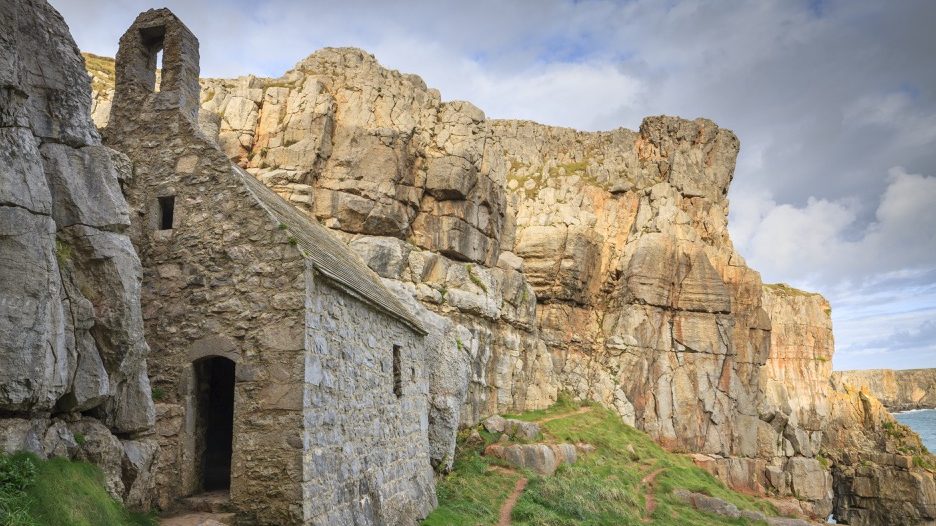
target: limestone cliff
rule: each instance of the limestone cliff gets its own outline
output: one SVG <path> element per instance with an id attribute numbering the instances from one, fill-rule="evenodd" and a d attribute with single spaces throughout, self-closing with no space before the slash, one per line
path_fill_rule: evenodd
<path id="1" fill-rule="evenodd" d="M 833 372 L 833 382 L 842 389 L 846 385 L 865 389 L 882 403 L 890 412 L 936 408 L 936 369 L 918 369 L 902 370 L 876 369 L 874 370 L 839 371 Z"/>
<path id="2" fill-rule="evenodd" d="M 487 120 L 481 111 L 465 101 L 445 102 L 418 77 L 385 69 L 361 50 L 327 48 L 310 56 L 280 78 L 203 79 L 200 126 L 237 163 L 347 241 L 392 288 L 416 299 L 438 319 L 455 325 L 456 348 L 441 351 L 432 373 L 430 419 L 435 463 L 450 463 L 455 429 L 495 413 L 540 408 L 552 403 L 561 389 L 604 404 L 672 450 L 696 453 L 696 460 L 738 487 L 797 500 L 804 511 L 824 518 L 832 509 L 858 524 L 907 524 L 934 518 L 928 455 L 919 450 L 919 463 L 872 456 L 895 424 L 887 415 L 855 409 L 854 399 L 831 391 L 830 360 L 833 349 L 828 303 L 819 296 L 780 286 L 765 287 L 732 246 L 727 229 L 727 193 L 740 143 L 734 134 L 704 119 L 648 117 L 638 129 L 589 133 L 528 122 Z M 921 490 L 877 496 L 861 489 L 865 479 L 881 482 L 891 477 L 911 477 Z M 94 115 L 107 114 L 108 87 L 96 87 Z M 862 428 L 860 440 L 846 437 L 848 425 Z"/>
<path id="3" fill-rule="evenodd" d="M 155 442 L 144 434 L 153 426 L 154 410 L 146 368 L 147 345 L 143 338 L 140 302 L 140 262 L 126 233 L 130 220 L 120 184 L 131 174 L 126 157 L 101 145 L 99 136 L 89 115 L 91 89 L 81 56 L 62 17 L 42 0 L 5 0 L 0 21 L 0 275 L 0 451 L 29 450 L 41 456 L 54 455 L 90 460 L 104 468 L 108 491 L 135 507 L 149 506 L 148 470 L 156 450 Z"/>

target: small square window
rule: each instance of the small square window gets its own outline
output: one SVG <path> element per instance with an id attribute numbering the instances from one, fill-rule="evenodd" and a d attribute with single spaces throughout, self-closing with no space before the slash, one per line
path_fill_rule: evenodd
<path id="1" fill-rule="evenodd" d="M 158 198 L 159 208 L 159 230 L 170 230 L 173 228 L 174 212 L 174 204 L 175 196 L 167 196 Z"/>

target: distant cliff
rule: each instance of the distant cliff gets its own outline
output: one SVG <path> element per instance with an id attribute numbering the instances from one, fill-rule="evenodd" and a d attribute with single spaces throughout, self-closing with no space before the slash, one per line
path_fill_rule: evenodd
<path id="1" fill-rule="evenodd" d="M 846 384 L 851 385 L 859 389 L 863 387 L 876 398 L 891 412 L 936 408 L 936 369 L 915 369 L 901 370 L 879 369 L 869 370 L 837 371 L 832 373 L 833 381 L 837 387 Z"/>

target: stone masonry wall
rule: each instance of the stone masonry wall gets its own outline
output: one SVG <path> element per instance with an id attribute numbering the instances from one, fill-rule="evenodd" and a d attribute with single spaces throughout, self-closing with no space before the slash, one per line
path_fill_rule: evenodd
<path id="1" fill-rule="evenodd" d="M 434 475 L 429 461 L 427 396 L 429 391 L 423 338 L 406 326 L 361 302 L 310 269 L 306 280 L 309 287 L 307 310 L 308 323 L 305 384 L 303 483 L 304 524 L 323 526 L 377 526 L 389 524 L 415 524 L 436 506 Z M 401 397 L 394 393 L 394 345 L 400 348 Z"/>
<path id="2" fill-rule="evenodd" d="M 142 297 L 147 338 L 154 350 L 149 371 L 154 385 L 165 394 L 157 405 L 158 427 L 162 439 L 159 466 L 159 504 L 166 508 L 174 498 L 200 490 L 197 469 L 200 459 L 195 448 L 193 362 L 206 356 L 223 356 L 236 361 L 234 436 L 231 497 L 239 511 L 268 523 L 286 523 L 300 516 L 298 482 L 301 478 L 301 423 L 304 334 L 304 261 L 299 251 L 288 243 L 288 233 L 280 230 L 231 172 L 226 159 L 208 144 L 199 141 L 183 119 L 172 122 L 168 116 L 163 120 L 162 135 L 140 135 L 140 144 L 114 144 L 136 160 L 136 174 L 126 193 L 139 220 L 132 236 L 144 264 Z M 175 195 L 173 230 L 157 230 L 158 196 Z"/>

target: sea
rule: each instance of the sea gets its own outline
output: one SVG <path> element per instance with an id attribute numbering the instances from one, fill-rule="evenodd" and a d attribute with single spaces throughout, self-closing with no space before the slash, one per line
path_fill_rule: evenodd
<path id="1" fill-rule="evenodd" d="M 930 452 L 936 453 L 936 409 L 922 409 L 896 413 L 893 416 L 900 422 L 908 426 L 920 436 L 924 444 Z"/>

